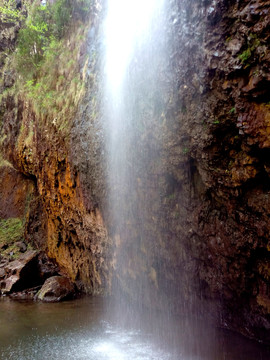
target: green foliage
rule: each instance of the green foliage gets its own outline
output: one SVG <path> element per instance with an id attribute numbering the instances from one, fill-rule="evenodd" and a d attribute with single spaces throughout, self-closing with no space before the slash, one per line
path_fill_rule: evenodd
<path id="1" fill-rule="evenodd" d="M 16 51 L 5 57 L 6 64 L 16 72 L 16 80 L 13 86 L 5 90 L 0 96 L 0 101 L 5 100 L 10 93 L 17 99 L 21 97 L 28 100 L 32 109 L 36 113 L 41 125 L 43 120 L 49 121 L 59 130 L 66 134 L 70 125 L 70 121 L 85 90 L 85 82 L 88 60 L 87 55 L 83 60 L 81 56 L 79 64 L 77 60 L 82 43 L 86 38 L 88 29 L 83 22 L 87 19 L 91 8 L 91 0 L 63 0 L 47 1 L 47 5 L 43 6 L 39 0 L 24 0 L 21 12 L 16 9 L 16 0 L 0 0 L 0 9 L 5 8 L 5 14 L 9 8 L 18 15 L 21 26 L 18 36 Z M 24 140 L 31 142 L 33 137 L 31 131 Z M 0 165 L 6 165 L 5 161 L 0 159 Z"/>
<path id="2" fill-rule="evenodd" d="M 52 35 L 56 37 L 57 39 L 61 39 L 65 34 L 69 28 L 72 19 L 77 19 L 84 20 L 90 11 L 91 4 L 91 0 L 57 0 L 51 4 L 49 3 L 47 8 L 51 16 L 50 18 L 51 28 Z"/>
<path id="3" fill-rule="evenodd" d="M 58 0 L 54 3 L 48 5 L 48 9 L 51 15 L 52 33 L 57 39 L 62 38 L 68 29 L 70 24 L 70 20 L 73 18 L 79 18 L 83 20 L 89 14 L 91 2 L 90 0 Z"/>
<path id="4" fill-rule="evenodd" d="M 20 11 L 16 8 L 16 1 L 14 0 L 1 0 L 0 3 L 0 18 L 3 23 L 9 23 L 18 21 L 21 17 Z"/>
<path id="5" fill-rule="evenodd" d="M 251 57 L 252 53 L 250 48 L 248 48 L 248 49 L 244 51 L 238 56 L 241 61 L 242 64 L 246 63 L 249 58 Z"/>
<path id="6" fill-rule="evenodd" d="M 44 35 L 44 31 L 41 27 L 39 30 L 36 26 L 31 26 L 31 25 L 21 30 L 19 36 L 17 54 L 16 58 L 17 62 L 17 68 L 19 72 L 23 75 L 27 77 L 32 77 L 39 67 L 43 59 L 43 55 L 44 39 L 45 39 Z"/>
<path id="7" fill-rule="evenodd" d="M 59 47 L 59 42 L 65 35 L 70 26 L 72 18 L 77 17 L 77 18 L 84 17 L 86 11 L 88 0 L 56 0 L 56 1 L 45 6 L 41 5 L 39 1 L 35 1 L 29 9 L 29 14 L 24 26 L 19 33 L 16 59 L 18 72 L 22 74 L 26 80 L 34 78 L 46 57 L 54 56 Z M 88 7 L 88 13 L 90 8 Z"/>
<path id="8" fill-rule="evenodd" d="M 17 218 L 9 218 L 5 220 L 4 219 L 0 219 L 0 244 L 7 244 L 7 245 L 23 239 L 23 231 L 24 231 L 23 227 L 23 223 L 21 219 Z"/>
<path id="9" fill-rule="evenodd" d="M 76 107 L 81 96 L 84 91 L 84 84 L 83 79 L 85 75 L 85 69 L 83 74 L 79 72 L 78 64 L 74 58 L 76 59 L 82 42 L 85 38 L 87 33 L 86 27 L 82 25 L 82 20 L 90 10 L 90 0 L 57 0 L 52 3 L 47 1 L 47 6 L 41 5 L 39 0 L 36 0 L 28 9 L 28 17 L 19 33 L 17 48 L 15 55 L 15 66 L 18 74 L 17 81 L 15 85 L 18 89 L 17 93 L 22 93 L 31 101 L 34 111 L 42 117 L 50 114 L 53 124 L 59 128 L 65 127 L 72 112 Z"/>
<path id="10" fill-rule="evenodd" d="M 247 44 L 247 49 L 244 50 L 238 57 L 243 65 L 249 66 L 249 62 L 254 54 L 255 51 L 258 46 L 260 46 L 260 41 L 257 37 L 256 35 L 251 33 L 250 35 L 249 33 Z"/>
<path id="11" fill-rule="evenodd" d="M 72 17 L 72 4 L 70 0 L 58 0 L 51 6 L 49 6 L 49 8 L 51 15 L 52 24 L 51 29 L 52 35 L 56 37 L 57 39 L 61 39 L 65 33 L 69 25 L 70 21 Z"/>
<path id="12" fill-rule="evenodd" d="M 44 52 L 49 46 L 50 42 L 54 40 L 51 35 L 50 22 L 51 15 L 47 7 L 34 3 L 31 9 L 29 9 L 29 15 L 26 22 L 24 27 L 20 30 L 18 38 L 18 42 L 16 58 L 17 64 L 17 69 L 21 74 L 27 78 L 32 78 L 37 71 L 41 64 L 44 57 Z"/>
<path id="13" fill-rule="evenodd" d="M 85 20 L 89 14 L 91 8 L 92 2 L 92 0 L 79 0 L 73 1 L 75 0 L 69 0 L 69 2 L 72 8 L 72 16 L 74 16 L 83 20 Z"/>
<path id="14" fill-rule="evenodd" d="M 236 108 L 234 107 L 232 107 L 229 112 L 231 114 L 237 113 L 236 112 Z"/>

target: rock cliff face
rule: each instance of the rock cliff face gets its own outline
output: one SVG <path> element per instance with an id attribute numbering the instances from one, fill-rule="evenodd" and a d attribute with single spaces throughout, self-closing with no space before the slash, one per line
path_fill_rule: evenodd
<path id="1" fill-rule="evenodd" d="M 193 135 L 191 154 L 195 178 L 194 187 L 195 191 L 200 197 L 200 204 L 195 212 L 199 225 L 192 236 L 197 237 L 195 248 L 201 243 L 201 252 L 203 260 L 199 266 L 199 276 L 204 295 L 208 298 L 221 300 L 224 324 L 229 324 L 249 335 L 267 338 L 267 333 L 262 334 L 264 329 L 269 327 L 269 280 L 268 276 L 269 261 L 268 216 L 269 210 L 268 205 L 269 187 L 268 160 L 269 84 L 269 50 L 267 46 L 269 39 L 269 1 L 246 1 L 244 2 L 219 2 L 208 5 L 202 58 L 205 71 L 202 86 L 207 86 L 201 96 L 202 106 L 196 117 L 202 119 L 203 123 Z"/>
<path id="2" fill-rule="evenodd" d="M 102 46 L 98 36 L 102 13 L 96 8 L 85 40 L 77 50 L 78 70 L 86 84 L 85 94 L 80 99 L 76 114 L 68 117 L 68 134 L 60 131 L 53 118 L 37 115 L 30 101 L 22 97 L 16 100 L 11 96 L 5 97 L 1 109 L 1 149 L 4 157 L 16 170 L 1 166 L 1 205 L 0 214 L 2 218 L 19 216 L 13 212 L 26 207 L 26 198 L 15 195 L 31 191 L 33 195 L 27 212 L 26 237 L 40 247 L 45 249 L 79 288 L 89 293 L 98 294 L 108 292 L 117 269 L 116 281 L 125 292 L 145 303 L 156 302 L 153 306 L 169 308 L 170 312 L 181 312 L 190 303 L 192 310 L 210 311 L 218 323 L 241 332 L 249 336 L 269 342 L 270 311 L 269 200 L 269 121 L 269 27 L 270 1 L 210 1 L 170 1 L 167 18 L 165 44 L 170 60 L 166 62 L 156 49 L 153 70 L 157 75 L 159 90 L 156 94 L 149 94 L 145 78 L 143 100 L 139 97 L 134 100 L 143 115 L 130 145 L 130 160 L 134 165 L 134 194 L 122 193 L 127 200 L 128 221 L 122 225 L 124 232 L 113 226 L 112 216 L 107 210 L 106 167 L 100 98 L 101 86 Z M 144 149 L 135 160 L 132 150 L 136 147 Z M 141 65 L 151 61 L 146 54 L 141 54 Z M 2 40 L 2 49 L 11 43 Z M 136 210 L 132 205 L 136 196 Z"/>
<path id="3" fill-rule="evenodd" d="M 184 191 L 184 198 L 190 199 L 185 225 L 185 241 L 187 254 L 192 254 L 193 262 L 193 270 L 203 297 L 220 306 L 221 323 L 226 326 L 233 327 L 248 335 L 269 340 L 263 329 L 269 326 L 269 305 L 268 282 L 269 252 L 267 199 L 269 195 L 269 181 L 267 160 L 268 146 L 269 96 L 269 50 L 266 45 L 269 40 L 269 1 L 250 1 L 238 2 L 208 1 L 183 5 L 188 32 L 183 34 L 183 23 L 179 22 L 179 50 L 175 70 L 180 69 L 178 79 L 178 121 L 183 125 L 180 133 L 188 138 L 187 152 L 190 167 L 191 189 Z"/>

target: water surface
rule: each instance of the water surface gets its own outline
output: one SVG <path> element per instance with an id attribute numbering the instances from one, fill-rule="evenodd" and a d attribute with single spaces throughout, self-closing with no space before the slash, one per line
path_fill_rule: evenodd
<path id="1" fill-rule="evenodd" d="M 196 360 L 269 360 L 270 352 L 268 348 L 233 333 L 212 329 L 199 323 L 195 326 L 189 326 L 187 321 L 176 320 L 174 327 L 160 332 L 163 341 L 158 341 L 153 334 L 147 328 L 143 331 L 131 326 L 124 328 L 117 325 L 105 311 L 104 300 L 99 298 L 85 298 L 68 302 L 50 304 L 12 301 L 8 299 L 0 299 L 0 359 L 7 360 L 53 360 L 71 359 L 80 360 Z M 158 326 L 162 327 L 161 321 Z"/>

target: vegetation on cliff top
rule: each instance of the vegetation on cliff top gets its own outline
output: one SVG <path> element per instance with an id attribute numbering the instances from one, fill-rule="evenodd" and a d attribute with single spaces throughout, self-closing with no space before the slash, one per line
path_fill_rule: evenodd
<path id="1" fill-rule="evenodd" d="M 22 17 L 22 15 L 20 11 L 17 7 L 16 5 L 17 5 L 15 0 L 0 0 L 0 16 L 1 22 L 6 23 L 14 22 L 20 20 Z"/>
<path id="2" fill-rule="evenodd" d="M 9 0 L 4 7 L 0 7 L 5 9 L 5 13 L 11 14 L 10 18 L 21 23 L 21 27 L 18 37 L 16 50 L 8 60 L 12 65 L 17 74 L 14 86 L 6 90 L 2 97 L 4 97 L 10 93 L 27 99 L 40 118 L 49 118 L 58 129 L 64 129 L 74 112 L 84 90 L 84 81 L 83 64 L 78 64 L 81 46 L 86 36 L 87 30 L 84 24 L 90 11 L 90 0 L 58 0 L 42 5 L 40 1 L 24 2 L 21 11 L 17 10 L 14 1 Z"/>
<path id="3" fill-rule="evenodd" d="M 28 15 L 25 21 L 25 24 L 19 32 L 18 43 L 16 58 L 17 71 L 25 78 L 29 79 L 38 76 L 38 71 L 48 56 L 55 55 L 56 51 L 61 46 L 61 41 L 71 26 L 72 20 L 77 19 L 81 20 L 85 19 L 87 12 L 87 7 L 85 6 L 90 0 L 79 0 L 75 1 L 67 0 L 56 0 L 56 1 L 45 6 L 36 1 L 28 8 Z"/>

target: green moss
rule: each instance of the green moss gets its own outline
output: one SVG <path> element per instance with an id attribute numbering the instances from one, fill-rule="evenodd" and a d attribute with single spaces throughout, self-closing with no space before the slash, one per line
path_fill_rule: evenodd
<path id="1" fill-rule="evenodd" d="M 252 53 L 250 48 L 249 48 L 244 51 L 238 56 L 242 63 L 243 64 L 247 62 L 247 60 L 251 57 Z"/>
<path id="2" fill-rule="evenodd" d="M 16 243 L 24 240 L 24 224 L 22 219 L 18 218 L 10 218 L 6 219 L 0 219 L 0 243 L 1 255 L 8 257 L 12 259 L 16 259 L 21 253 L 19 248 Z M 28 244 L 27 249 L 28 250 L 32 249 L 32 245 Z"/>
<path id="3" fill-rule="evenodd" d="M 23 239 L 23 231 L 24 231 L 23 227 L 23 223 L 21 219 L 17 218 L 10 218 L 5 220 L 3 219 L 0 220 L 0 244 L 11 244 L 17 241 L 19 241 Z"/>
<path id="4" fill-rule="evenodd" d="M 249 66 L 253 56 L 258 46 L 260 46 L 260 41 L 255 34 L 250 33 L 248 37 L 247 43 L 247 47 L 238 57 L 243 65 Z"/>

